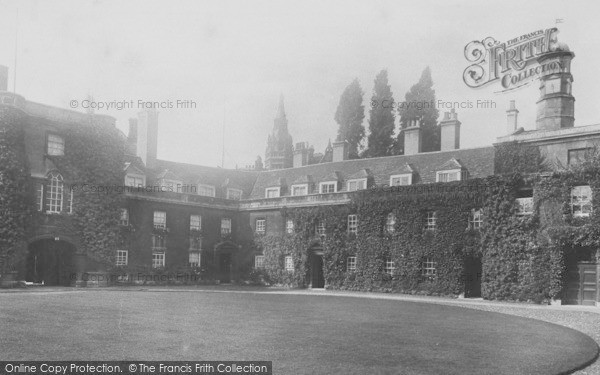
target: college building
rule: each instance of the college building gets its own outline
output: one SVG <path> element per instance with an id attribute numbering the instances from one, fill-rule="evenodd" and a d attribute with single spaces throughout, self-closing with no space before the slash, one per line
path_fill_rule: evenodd
<path id="1" fill-rule="evenodd" d="M 19 128 L 22 138 L 30 207 L 21 244 L 4 261 L 17 280 L 46 285 L 89 286 L 107 283 L 268 283 L 298 287 L 370 290 L 535 301 L 560 301 L 564 304 L 600 305 L 599 222 L 593 207 L 600 184 L 600 176 L 591 165 L 600 136 L 600 125 L 576 126 L 570 68 L 541 77 L 540 83 L 535 130 L 523 130 L 514 101 L 508 106 L 506 134 L 491 146 L 461 149 L 461 123 L 455 111 L 444 113 L 441 122 L 441 151 L 421 153 L 421 127 L 416 119 L 405 130 L 405 155 L 349 160 L 346 141 L 331 142 L 321 154 L 305 142 L 292 143 L 282 98 L 275 116 L 272 134 L 268 135 L 265 159 L 259 158 L 253 167 L 234 170 L 160 160 L 157 154 L 159 115 L 155 110 L 144 111 L 130 121 L 128 135 L 117 131 L 113 117 L 47 106 L 7 91 L 6 79 L 0 79 L 1 126 Z M 113 133 L 112 141 L 89 142 L 90 132 L 80 131 L 91 123 L 98 134 Z M 89 154 L 102 145 L 123 149 L 119 157 Z M 566 50 L 547 56 L 569 66 L 574 54 Z"/>

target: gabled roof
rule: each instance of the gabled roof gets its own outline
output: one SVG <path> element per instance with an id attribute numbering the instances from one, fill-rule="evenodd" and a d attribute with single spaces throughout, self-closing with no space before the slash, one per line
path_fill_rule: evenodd
<path id="1" fill-rule="evenodd" d="M 312 183 L 313 181 L 312 176 L 310 175 L 301 175 L 299 178 L 292 182 L 294 183 L 291 184 L 303 184 Z"/>
<path id="2" fill-rule="evenodd" d="M 160 173 L 155 177 L 158 179 L 181 180 L 180 179 L 180 178 L 173 173 L 173 172 L 168 169 L 166 169 L 162 172 Z"/>
<path id="3" fill-rule="evenodd" d="M 366 168 L 359 170 L 359 171 L 348 176 L 348 180 L 357 179 L 371 178 L 373 176 L 371 171 L 367 168 Z"/>
<path id="4" fill-rule="evenodd" d="M 494 174 L 494 159 L 495 151 L 493 146 L 487 147 L 434 152 L 364 159 L 357 159 L 311 165 L 300 167 L 259 172 L 251 194 L 248 198 L 253 199 L 259 199 L 264 198 L 265 187 L 277 186 L 277 180 L 284 177 L 286 181 L 295 181 L 305 175 L 311 175 L 315 183 L 327 181 L 346 181 L 348 177 L 367 169 L 372 173 L 374 185 L 380 185 L 389 184 L 390 175 L 400 174 L 399 171 L 411 169 L 418 174 L 420 183 L 436 183 L 436 174 L 448 161 L 455 160 L 449 166 L 453 169 L 467 169 L 471 178 L 487 177 Z M 346 187 L 344 183 L 341 191 L 345 191 Z"/>
<path id="5" fill-rule="evenodd" d="M 229 187 L 239 188 L 244 192 L 243 196 L 249 196 L 257 177 L 260 172 L 253 171 L 226 169 L 183 163 L 161 160 L 157 160 L 153 169 L 149 173 L 155 177 L 162 172 L 167 169 L 177 176 L 183 183 L 192 185 L 197 184 L 211 185 L 217 188 L 223 187 L 224 182 Z M 225 196 L 225 193 L 217 189 L 217 197 L 221 196 Z"/>
<path id="6" fill-rule="evenodd" d="M 409 164 L 407 163 L 405 164 L 399 168 L 398 169 L 395 174 L 408 174 L 415 173 L 415 169 Z"/>
<path id="7" fill-rule="evenodd" d="M 439 171 L 448 170 L 464 169 L 464 167 L 460 162 L 460 161 L 455 158 L 453 158 L 447 161 L 438 168 Z"/>

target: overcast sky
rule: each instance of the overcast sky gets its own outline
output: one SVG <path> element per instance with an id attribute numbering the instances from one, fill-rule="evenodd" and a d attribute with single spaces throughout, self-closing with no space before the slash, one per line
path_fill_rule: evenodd
<path id="1" fill-rule="evenodd" d="M 17 92 L 32 101 L 67 108 L 72 100 L 82 101 L 91 93 L 96 101 L 161 101 L 194 100 L 198 106 L 194 109 L 160 109 L 158 158 L 214 166 L 221 165 L 222 128 L 225 124 L 225 168 L 252 164 L 257 155 L 264 156 L 267 136 L 272 128 L 279 95 L 284 94 L 289 128 L 295 142 L 307 141 L 321 152 L 338 128 L 333 118 L 342 90 L 357 76 L 365 92 L 366 128 L 374 78 L 381 69 L 387 69 L 395 99 L 401 101 L 426 66 L 430 66 L 437 98 L 446 102 L 490 100 L 496 103 L 496 109 L 457 109 L 462 124 L 461 148 L 489 145 L 506 132 L 506 110 L 509 100 L 517 100 L 521 126 L 531 130 L 535 125 L 535 103 L 538 97 L 537 83 L 511 93 L 495 94 L 499 85 L 474 90 L 463 84 L 462 73 L 468 64 L 462 53 L 467 42 L 491 36 L 502 42 L 536 30 L 555 26 L 556 19 L 561 19 L 559 40 L 568 44 L 576 55 L 572 65 L 577 126 L 600 123 L 600 87 L 597 68 L 600 55 L 600 4 L 596 1 L 474 1 L 274 1 L 41 1 L 0 1 L 0 64 L 10 66 L 9 89 L 13 88 L 14 46 L 18 7 Z M 138 109 L 96 111 L 114 116 L 120 129 L 127 131 L 128 118 L 135 117 Z"/>

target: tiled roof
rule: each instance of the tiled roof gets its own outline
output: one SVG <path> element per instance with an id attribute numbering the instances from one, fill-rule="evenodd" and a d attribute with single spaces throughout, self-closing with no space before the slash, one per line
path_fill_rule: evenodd
<path id="1" fill-rule="evenodd" d="M 375 158 L 350 160 L 310 165 L 302 167 L 267 171 L 260 172 L 257 177 L 256 182 L 249 198 L 254 199 L 264 198 L 265 187 L 278 186 L 279 179 L 283 178 L 287 181 L 295 181 L 306 175 L 311 175 L 315 183 L 326 181 L 336 180 L 336 174 L 340 175 L 343 182 L 347 181 L 349 177 L 367 169 L 371 171 L 376 185 L 389 184 L 390 175 L 406 173 L 407 165 L 414 170 L 416 176 L 412 183 L 431 183 L 436 181 L 436 171 L 440 170 L 443 165 L 452 159 L 460 160 L 460 165 L 468 171 L 471 178 L 485 177 L 494 174 L 494 147 L 463 149 L 406 155 Z M 342 192 L 347 188 L 343 183 Z"/>
<path id="2" fill-rule="evenodd" d="M 156 175 L 168 170 L 181 179 L 184 184 L 201 184 L 210 185 L 215 186 L 217 197 L 226 195 L 225 191 L 221 191 L 223 186 L 234 188 L 238 188 L 244 191 L 243 198 L 247 198 L 253 188 L 258 172 L 226 169 L 181 163 L 161 160 L 157 160 L 153 169 L 148 172 L 148 181 L 152 181 L 152 178 L 156 179 L 158 175 Z"/>

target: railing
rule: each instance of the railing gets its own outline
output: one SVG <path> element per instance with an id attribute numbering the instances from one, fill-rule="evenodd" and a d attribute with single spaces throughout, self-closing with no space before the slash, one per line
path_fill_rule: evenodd
<path id="1" fill-rule="evenodd" d="M 318 205 L 340 205 L 350 202 L 350 194 L 346 193 L 331 193 L 329 194 L 315 194 L 300 196 L 287 196 L 276 198 L 266 198 L 248 201 L 242 201 L 239 205 L 240 210 L 273 209 L 271 208 L 288 207 L 313 206 Z"/>

